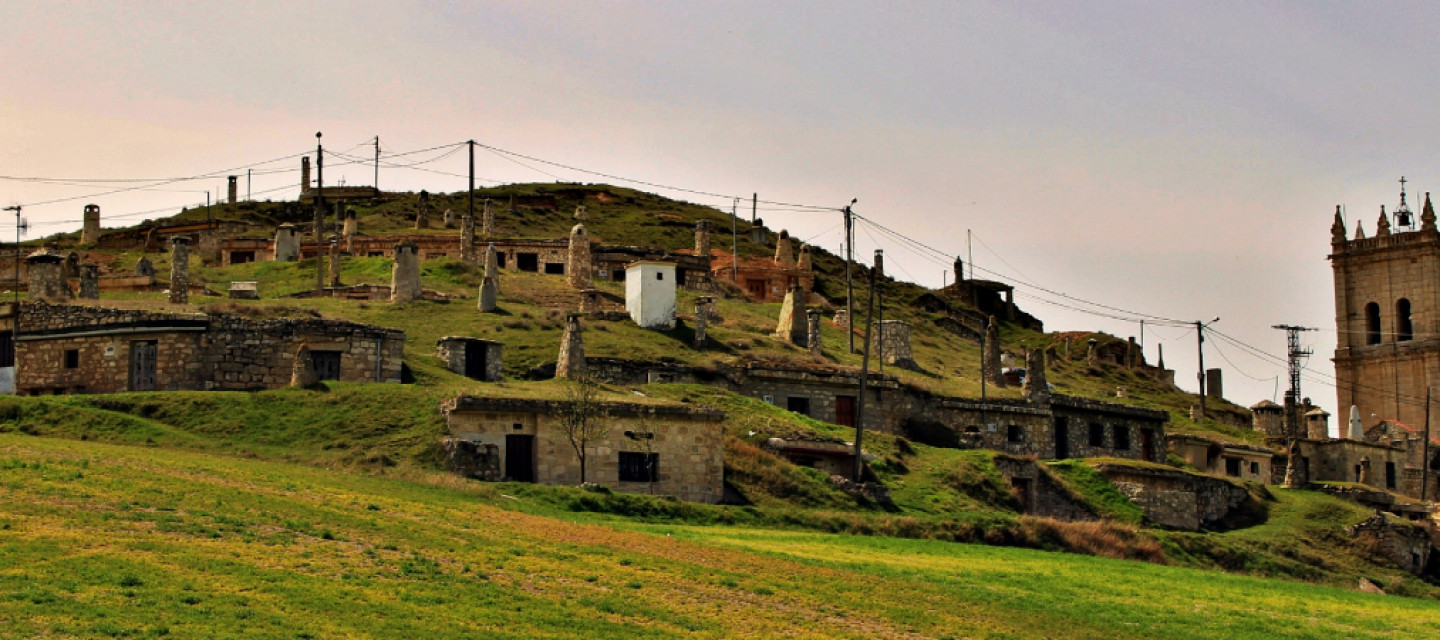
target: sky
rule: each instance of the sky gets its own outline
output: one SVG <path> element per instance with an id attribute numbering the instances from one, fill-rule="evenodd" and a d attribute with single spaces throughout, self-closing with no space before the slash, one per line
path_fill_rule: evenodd
<path id="1" fill-rule="evenodd" d="M 1205 365 L 1224 369 L 1226 398 L 1241 404 L 1281 399 L 1286 382 L 1282 323 L 1314 327 L 1302 393 L 1336 414 L 1333 386 L 1334 308 L 1327 236 L 1336 205 L 1373 234 L 1380 206 L 1395 207 L 1403 174 L 1413 195 L 1440 186 L 1440 119 L 1433 118 L 1440 56 L 1427 28 L 1440 22 L 1437 3 L 1219 2 L 356 2 L 0 2 L 7 29 L 0 50 L 0 205 L 23 205 L 31 238 L 77 228 L 84 203 L 101 205 L 103 225 L 130 224 L 223 197 L 226 172 L 241 174 L 242 197 L 292 199 L 298 191 L 298 155 L 313 151 L 319 130 L 327 149 L 369 159 L 378 135 L 384 164 L 378 178 L 383 190 L 463 191 L 466 139 L 536 160 L 482 149 L 475 162 L 480 186 L 509 182 L 610 182 L 729 210 L 734 196 L 836 209 L 857 198 L 856 256 L 884 249 L 889 274 L 932 287 L 950 279 L 951 256 L 974 257 L 975 277 L 1015 283 L 1018 303 L 1054 330 L 1095 330 L 1141 338 L 1152 364 L 1161 348 L 1181 387 L 1196 390 L 1196 332 L 1169 321 L 1218 321 L 1206 335 Z M 763 204 L 758 214 L 769 225 L 838 253 L 842 239 L 838 212 Z M 327 158 L 326 183 L 371 184 L 373 167 Z M 0 217 L 0 238 L 15 233 L 14 218 Z"/>

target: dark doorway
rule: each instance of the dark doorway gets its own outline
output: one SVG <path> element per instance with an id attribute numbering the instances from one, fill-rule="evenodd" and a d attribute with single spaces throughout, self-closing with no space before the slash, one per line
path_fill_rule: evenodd
<path id="1" fill-rule="evenodd" d="M 810 397 L 805 397 L 788 396 L 787 399 L 787 410 L 809 416 L 810 406 Z"/>
<path id="2" fill-rule="evenodd" d="M 746 289 L 750 296 L 757 299 L 763 299 L 766 295 L 767 281 L 762 279 L 745 279 L 745 285 Z"/>
<path id="3" fill-rule="evenodd" d="M 1385 462 L 1385 473 L 1386 489 L 1397 489 L 1397 468 L 1394 462 Z"/>
<path id="4" fill-rule="evenodd" d="M 0 335 L 0 367 L 13 367 L 15 362 L 15 354 L 13 334 L 8 331 Z"/>
<path id="5" fill-rule="evenodd" d="M 467 342 L 465 348 L 465 376 L 477 380 L 486 380 L 487 361 L 488 351 L 487 345 L 481 343 Z"/>
<path id="6" fill-rule="evenodd" d="M 533 272 L 538 272 L 539 269 L 538 254 L 534 253 L 516 253 L 517 268 L 522 271 Z"/>
<path id="7" fill-rule="evenodd" d="M 502 252 L 496 252 L 497 262 L 497 268 L 506 268 L 506 262 L 507 254 Z"/>
<path id="8" fill-rule="evenodd" d="M 134 391 L 151 391 L 156 390 L 158 346 L 157 341 L 131 341 L 130 376 L 130 383 L 129 390 Z"/>
<path id="9" fill-rule="evenodd" d="M 240 264 L 255 262 L 255 253 L 252 251 L 233 251 L 230 255 L 230 264 Z"/>
<path id="10" fill-rule="evenodd" d="M 1069 457 L 1069 444 L 1068 419 L 1064 417 L 1056 417 L 1054 423 L 1055 459 L 1064 459 Z"/>
<path id="11" fill-rule="evenodd" d="M 341 353 L 337 351 L 325 351 L 316 350 L 311 351 L 312 365 L 319 380 L 340 380 L 341 362 Z"/>
<path id="12" fill-rule="evenodd" d="M 565 275 L 565 263 L 546 263 L 544 271 L 546 274 L 557 275 Z"/>
<path id="13" fill-rule="evenodd" d="M 508 480 L 518 482 L 534 482 L 534 436 L 528 435 L 506 435 L 505 475 Z"/>
<path id="14" fill-rule="evenodd" d="M 1154 431 L 1151 429 L 1141 429 L 1141 458 L 1143 461 L 1154 462 L 1153 448 L 1154 444 Z"/>
<path id="15" fill-rule="evenodd" d="M 855 426 L 856 410 L 856 398 L 853 396 L 847 396 L 837 395 L 835 399 L 836 407 L 836 411 L 835 424 L 852 428 Z"/>

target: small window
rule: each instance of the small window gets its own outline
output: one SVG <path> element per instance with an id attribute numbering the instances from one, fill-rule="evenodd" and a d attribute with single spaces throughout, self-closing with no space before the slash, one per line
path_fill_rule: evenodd
<path id="1" fill-rule="evenodd" d="M 619 452 L 619 481 L 626 482 L 658 482 L 658 453 L 647 454 L 640 452 Z"/>
<path id="2" fill-rule="evenodd" d="M 1258 462 L 1250 462 L 1250 474 L 1259 476 L 1260 471 L 1260 467 Z"/>
<path id="3" fill-rule="evenodd" d="M 502 252 L 497 252 L 496 256 L 497 258 L 497 268 L 506 268 L 506 262 L 507 254 Z"/>
<path id="4" fill-rule="evenodd" d="M 1025 440 L 1024 430 L 1022 426 L 1015 424 L 1010 424 L 1007 429 L 1007 440 L 1011 443 L 1023 443 Z"/>
<path id="5" fill-rule="evenodd" d="M 75 369 L 79 368 L 79 354 L 78 349 L 64 350 L 64 368 L 69 369 Z"/>
<path id="6" fill-rule="evenodd" d="M 1119 425 L 1114 428 L 1114 449 L 1122 451 L 1126 451 L 1130 450 L 1131 446 L 1130 432 L 1129 427 L 1123 425 Z"/>
<path id="7" fill-rule="evenodd" d="M 1104 447 L 1104 425 L 1099 423 L 1091 423 L 1089 426 L 1089 446 L 1094 447 Z"/>
<path id="8" fill-rule="evenodd" d="M 513 430 L 518 431 L 524 430 L 523 429 L 523 424 L 521 423 L 513 423 Z"/>
<path id="9" fill-rule="evenodd" d="M 1397 301 L 1396 305 L 1397 341 L 1409 341 L 1413 339 L 1413 325 L 1411 317 L 1411 304 L 1408 299 L 1402 298 Z"/>
<path id="10" fill-rule="evenodd" d="M 810 397 L 801 397 L 791 396 L 787 398 L 787 410 L 809 416 L 810 410 Z"/>
<path id="11" fill-rule="evenodd" d="M 554 275 L 563 275 L 565 272 L 565 263 L 546 263 L 544 267 L 544 273 Z"/>
<path id="12" fill-rule="evenodd" d="M 1226 475 L 1232 477 L 1239 477 L 1241 474 L 1241 461 L 1237 458 L 1224 458 L 1225 464 Z"/>
<path id="13" fill-rule="evenodd" d="M 1385 475 L 1386 489 L 1397 489 L 1397 469 L 1394 462 L 1385 462 Z"/>
<path id="14" fill-rule="evenodd" d="M 656 277 L 657 281 L 663 281 L 664 279 L 664 272 L 656 272 Z"/>
<path id="15" fill-rule="evenodd" d="M 1365 310 L 1365 325 L 1366 345 L 1372 345 L 1381 344 L 1381 324 L 1379 304 L 1372 302 L 1366 305 Z"/>

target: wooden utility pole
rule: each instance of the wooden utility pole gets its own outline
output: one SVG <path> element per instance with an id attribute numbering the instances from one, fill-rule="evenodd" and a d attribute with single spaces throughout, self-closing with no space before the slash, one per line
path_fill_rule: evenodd
<path id="1" fill-rule="evenodd" d="M 1197 376 L 1199 384 L 1199 413 L 1196 420 L 1197 423 L 1201 423 L 1205 420 L 1206 404 L 1206 377 L 1203 359 L 1203 344 L 1204 340 L 1203 331 L 1207 325 L 1197 320 L 1195 323 L 1197 333 L 1198 372 Z M 1218 322 L 1219 317 L 1217 317 L 1209 323 Z"/>
<path id="2" fill-rule="evenodd" d="M 316 296 L 321 297 L 324 293 L 324 279 L 325 275 L 322 232 L 324 221 L 323 174 L 323 147 L 321 143 L 322 132 L 317 132 L 317 154 L 316 159 L 317 175 L 314 216 L 314 233 L 316 241 Z"/>
<path id="3" fill-rule="evenodd" d="M 739 197 L 732 199 L 732 280 L 738 287 L 738 264 L 740 260 L 740 256 L 738 244 L 737 211 Z M 702 257 L 708 260 L 708 255 Z"/>
<path id="4" fill-rule="evenodd" d="M 468 215 L 473 224 L 475 212 L 475 150 L 476 142 L 472 139 L 468 141 L 469 161 L 468 193 L 467 206 Z M 378 183 L 378 135 L 377 137 L 377 181 Z M 494 274 L 486 274 L 488 278 Z M 472 242 L 468 238 L 465 242 Z"/>
<path id="5" fill-rule="evenodd" d="M 375 160 L 374 163 L 374 186 L 377 197 L 379 195 L 378 178 L 378 174 L 380 155 L 380 145 L 378 135 L 374 139 Z M 474 140 L 470 141 L 471 147 L 471 173 L 473 179 L 473 150 Z M 473 189 L 473 181 L 472 183 L 472 191 Z"/>
<path id="6" fill-rule="evenodd" d="M 862 450 L 864 407 L 867 394 L 869 361 L 871 350 L 871 324 L 875 303 L 875 272 L 872 268 L 870 282 L 870 291 L 863 351 L 861 372 L 855 422 L 856 433 L 854 445 L 854 481 L 858 483 L 863 482 L 863 465 Z"/>
<path id="7" fill-rule="evenodd" d="M 758 201 L 758 193 L 752 193 L 752 227 L 756 224 L 757 219 Z"/>
<path id="8" fill-rule="evenodd" d="M 855 322 L 853 304 L 853 278 L 852 274 L 853 264 L 853 218 L 852 205 L 859 201 L 853 198 L 851 203 L 842 209 L 844 219 L 845 235 L 846 267 L 845 273 L 847 290 L 847 298 L 846 302 L 848 343 L 847 352 L 851 354 L 855 353 L 854 338 L 854 328 Z"/>

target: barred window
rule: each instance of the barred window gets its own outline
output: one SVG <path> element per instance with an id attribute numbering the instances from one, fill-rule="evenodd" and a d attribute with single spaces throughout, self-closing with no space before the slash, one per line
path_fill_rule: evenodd
<path id="1" fill-rule="evenodd" d="M 626 482 L 658 482 L 658 453 L 652 453 L 648 455 L 648 466 L 647 462 L 647 454 L 640 452 L 619 452 L 619 481 Z"/>

